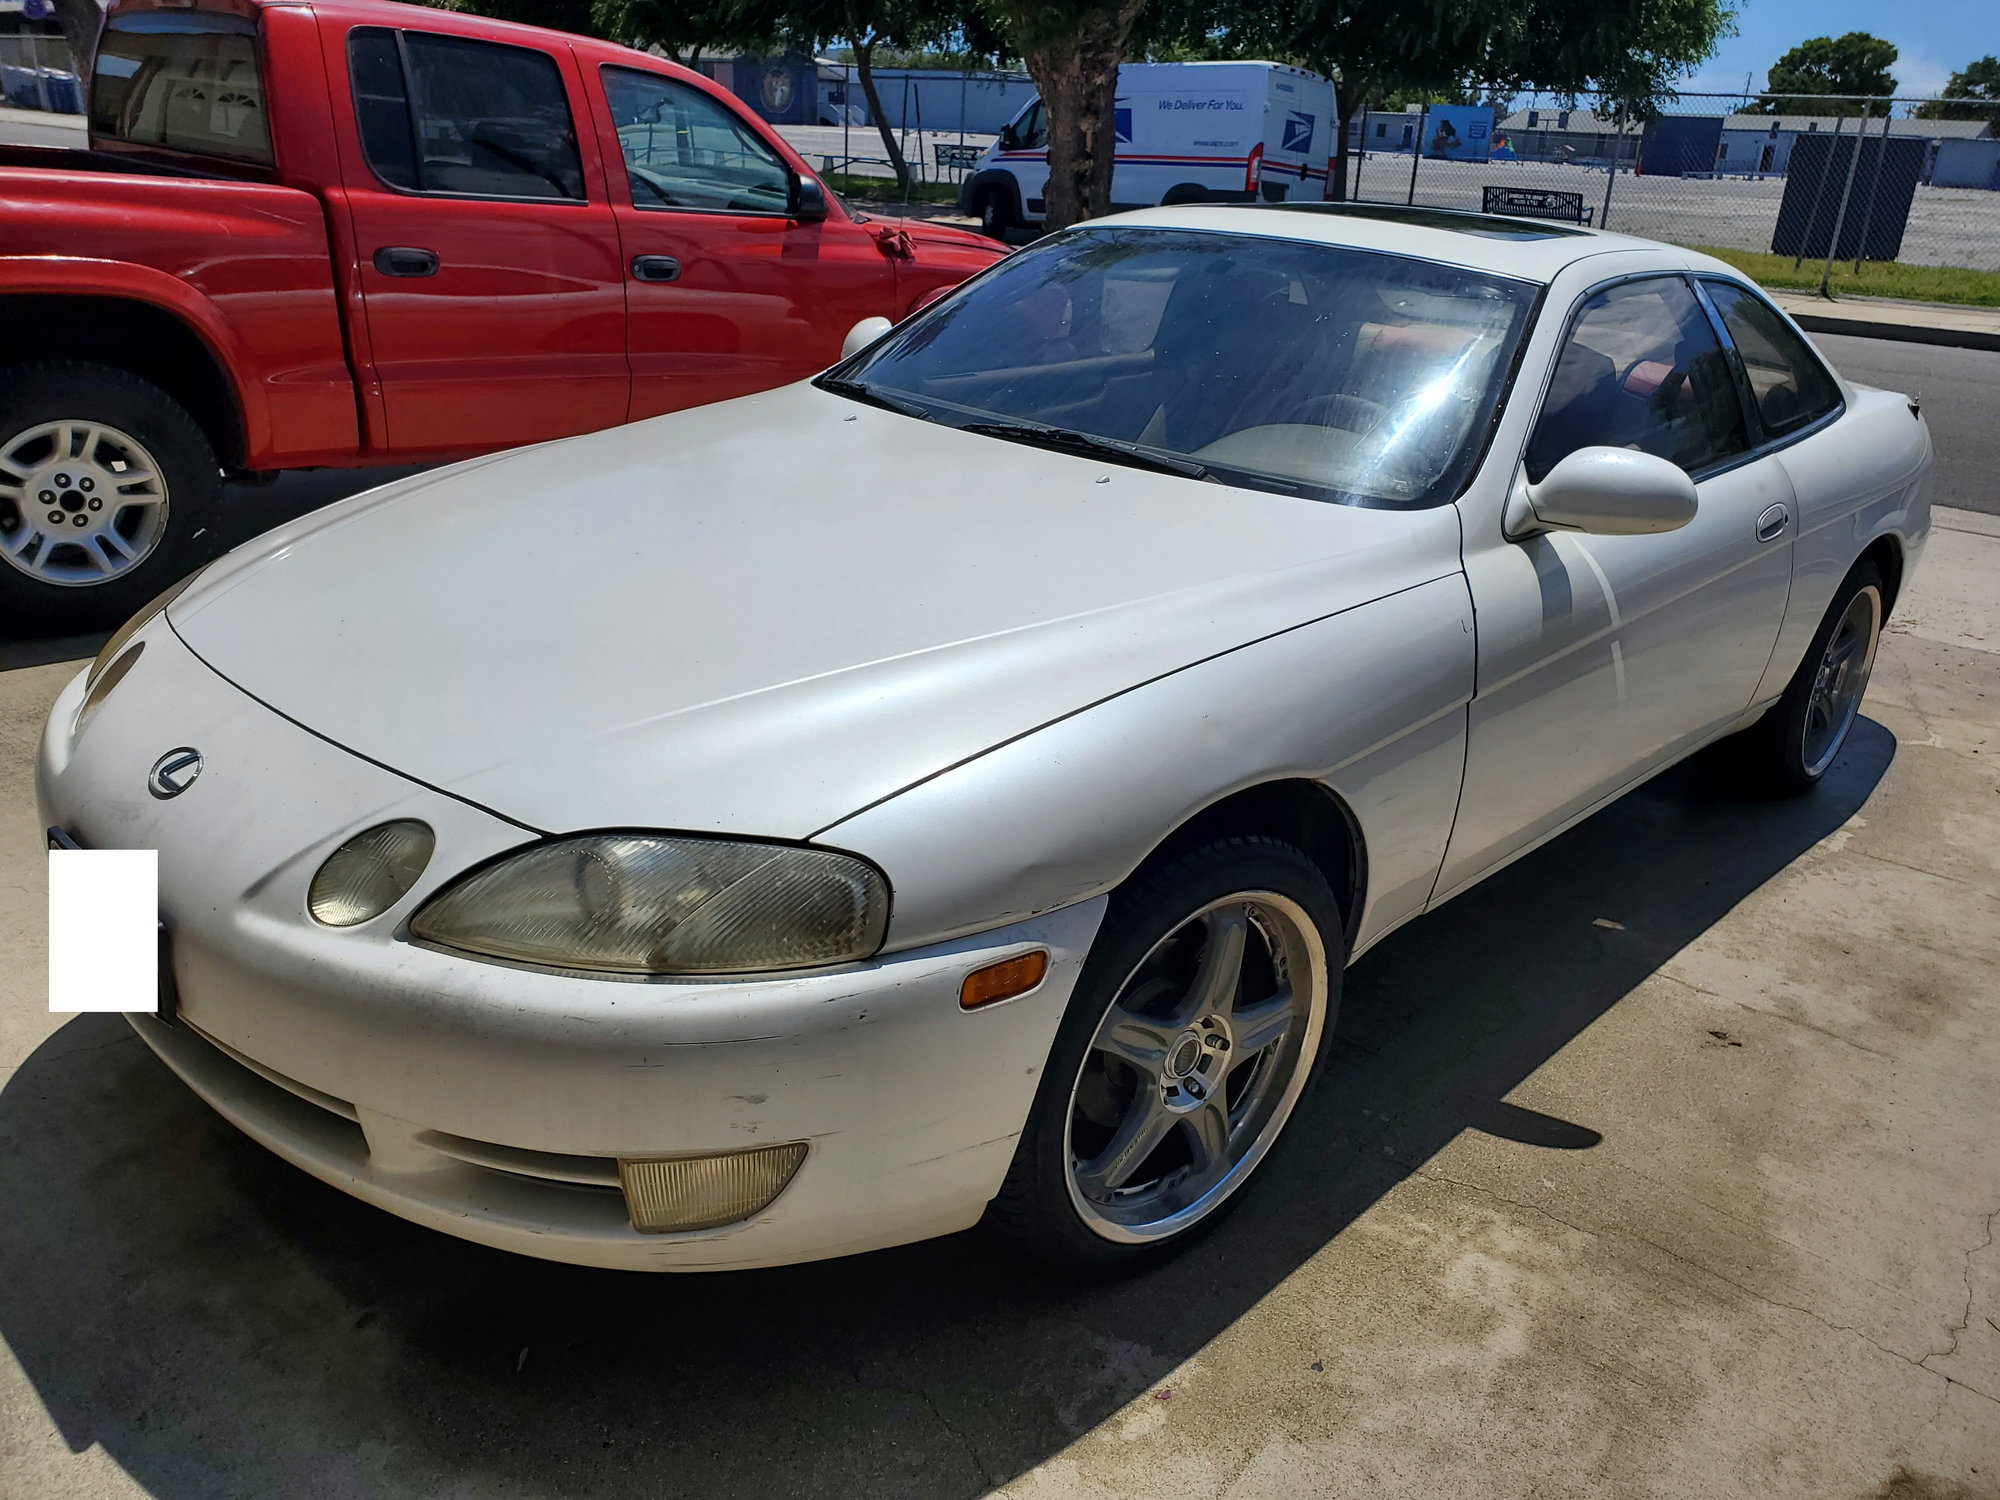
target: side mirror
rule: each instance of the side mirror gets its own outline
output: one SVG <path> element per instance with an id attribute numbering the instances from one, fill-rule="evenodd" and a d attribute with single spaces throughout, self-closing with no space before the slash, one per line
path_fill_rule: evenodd
<path id="1" fill-rule="evenodd" d="M 802 174 L 794 177 L 790 217 L 801 223 L 815 223 L 824 221 L 830 216 L 825 189 L 816 178 Z"/>
<path id="2" fill-rule="evenodd" d="M 892 324 L 886 317 L 875 316 L 862 319 L 851 328 L 845 337 L 841 349 L 841 359 L 846 359 L 866 349 L 891 330 Z"/>
<path id="3" fill-rule="evenodd" d="M 1020 149 L 1020 139 L 1019 134 L 1014 124 L 1010 123 L 1002 126 L 998 133 L 997 142 L 1000 149 L 1005 150 Z"/>
<path id="4" fill-rule="evenodd" d="M 1607 535 L 1649 534 L 1671 531 L 1687 525 L 1697 514 L 1698 498 L 1694 482 L 1686 472 L 1666 459 L 1638 451 L 1608 447 L 1586 447 L 1563 457 L 1539 483 L 1526 486 L 1525 497 L 1531 514 L 1518 516 L 1521 532 L 1539 527 Z"/>

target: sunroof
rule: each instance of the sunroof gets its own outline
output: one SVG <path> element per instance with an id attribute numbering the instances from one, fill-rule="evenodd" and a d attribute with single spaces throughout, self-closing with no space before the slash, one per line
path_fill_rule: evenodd
<path id="1" fill-rule="evenodd" d="M 1493 215 L 1410 206 L 1361 202 L 1301 202 L 1264 203 L 1254 206 L 1287 211 L 1372 219 L 1468 234 L 1490 239 L 1517 241 L 1582 236 L 1585 230 Z"/>

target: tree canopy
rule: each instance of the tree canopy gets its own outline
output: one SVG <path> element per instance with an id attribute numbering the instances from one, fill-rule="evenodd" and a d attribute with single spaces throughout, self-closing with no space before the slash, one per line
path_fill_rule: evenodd
<path id="1" fill-rule="evenodd" d="M 1846 115 L 1862 113 L 1863 105 L 1854 98 L 1830 98 L 1825 96 L 1887 96 L 1896 93 L 1896 80 L 1890 71 L 1899 56 L 1896 45 L 1867 33 L 1851 32 L 1841 36 L 1812 38 L 1790 49 L 1768 71 L 1765 93 L 1756 106 L 1760 112 Z"/>
<path id="2" fill-rule="evenodd" d="M 1965 69 L 1952 74 L 1943 91 L 1941 99 L 1928 102 L 1917 109 L 1916 117 L 1936 119 L 1968 119 L 2000 121 L 2000 59 L 1989 54 L 1968 64 Z"/>

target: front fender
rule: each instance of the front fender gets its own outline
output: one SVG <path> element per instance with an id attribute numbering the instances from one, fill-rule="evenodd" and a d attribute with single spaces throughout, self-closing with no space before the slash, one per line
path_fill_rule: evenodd
<path id="1" fill-rule="evenodd" d="M 1225 796 L 1271 780 L 1317 778 L 1344 801 L 1361 831 L 1370 876 L 1357 933 L 1356 952 L 1423 908 L 1443 858 L 1462 778 L 1466 705 L 1474 682 L 1473 620 L 1466 580 L 1456 572 L 1259 641 L 1150 682 L 1015 739 L 821 831 L 818 840 L 868 856 L 887 871 L 896 895 L 888 946 L 894 950 L 991 928 L 1099 895 L 1119 885 L 1175 828 Z"/>

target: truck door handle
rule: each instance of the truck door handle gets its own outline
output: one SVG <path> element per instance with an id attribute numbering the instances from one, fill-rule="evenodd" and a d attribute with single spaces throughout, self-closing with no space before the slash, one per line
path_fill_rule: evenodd
<path id="1" fill-rule="evenodd" d="M 386 276 L 408 278 L 428 277 L 436 273 L 441 265 L 436 252 L 423 248 L 389 246 L 376 249 L 371 260 L 375 269 Z"/>
<path id="2" fill-rule="evenodd" d="M 1756 535 L 1759 542 L 1773 541 L 1783 534 L 1789 523 L 1790 518 L 1788 508 L 1782 504 L 1773 504 L 1765 509 L 1758 517 Z"/>
<path id="3" fill-rule="evenodd" d="M 633 278 L 639 281 L 661 283 L 677 281 L 681 274 L 681 265 L 677 259 L 665 255 L 642 254 L 634 257 L 631 263 L 631 271 Z"/>

